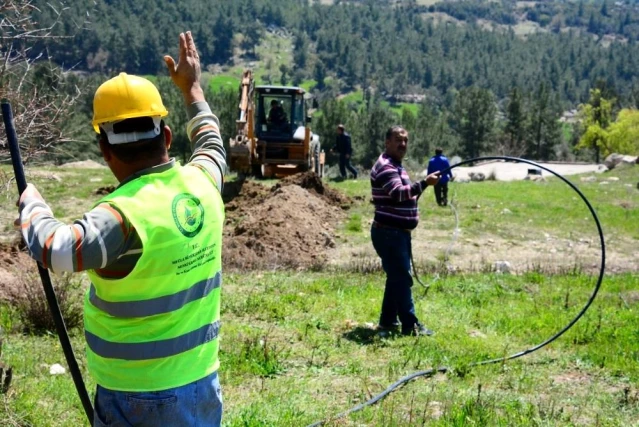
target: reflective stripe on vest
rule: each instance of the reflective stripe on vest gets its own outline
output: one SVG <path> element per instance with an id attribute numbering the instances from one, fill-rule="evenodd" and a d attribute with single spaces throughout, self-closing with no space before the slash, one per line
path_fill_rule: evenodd
<path id="1" fill-rule="evenodd" d="M 204 280 L 197 283 L 187 289 L 174 294 L 141 301 L 132 301 L 114 302 L 106 301 L 97 296 L 93 283 L 90 287 L 89 292 L 89 299 L 94 306 L 107 313 L 115 317 L 124 318 L 131 318 L 151 316 L 175 311 L 181 308 L 185 305 L 196 300 L 207 296 L 213 290 L 220 287 L 221 283 L 221 272 L 218 272 L 213 278 Z"/>
<path id="2" fill-rule="evenodd" d="M 142 254 L 132 272 L 123 279 L 106 279 L 91 271 L 87 271 L 92 283 L 85 296 L 85 336 L 87 343 L 87 364 L 97 383 L 108 389 L 120 391 L 158 391 L 181 386 L 203 378 L 218 369 L 218 340 L 220 324 L 221 251 L 224 208 L 220 194 L 210 177 L 199 168 L 178 165 L 166 171 L 140 176 L 117 189 L 97 203 L 108 203 L 117 208 L 129 221 L 142 242 Z"/>
<path id="3" fill-rule="evenodd" d="M 211 324 L 205 325 L 196 330 L 174 338 L 143 343 L 113 343 L 100 338 L 97 336 L 85 331 L 85 337 L 89 346 L 93 352 L 102 357 L 107 358 L 131 360 L 147 360 L 167 357 L 176 355 L 187 351 L 213 340 L 218 337 L 220 322 L 217 321 Z"/>

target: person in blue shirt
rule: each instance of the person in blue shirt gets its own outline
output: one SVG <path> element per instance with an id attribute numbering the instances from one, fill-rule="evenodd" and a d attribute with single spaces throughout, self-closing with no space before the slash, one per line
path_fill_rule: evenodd
<path id="1" fill-rule="evenodd" d="M 437 203 L 440 206 L 447 206 L 448 186 L 448 182 L 454 178 L 450 170 L 445 174 L 440 176 L 438 183 L 434 187 L 434 191 Z M 443 155 L 443 151 L 440 147 L 435 150 L 435 155 L 429 161 L 427 173 L 429 175 L 435 172 L 440 172 L 450 168 L 450 164 L 447 158 Z"/>

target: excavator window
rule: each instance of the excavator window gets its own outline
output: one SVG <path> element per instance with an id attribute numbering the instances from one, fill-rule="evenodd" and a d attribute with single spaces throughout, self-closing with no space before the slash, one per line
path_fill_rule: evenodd
<path id="1" fill-rule="evenodd" d="M 258 113 L 258 125 L 261 133 L 276 134 L 287 134 L 291 132 L 291 127 L 290 118 L 293 108 L 291 96 L 272 94 L 274 95 L 263 96 L 259 98 Z"/>

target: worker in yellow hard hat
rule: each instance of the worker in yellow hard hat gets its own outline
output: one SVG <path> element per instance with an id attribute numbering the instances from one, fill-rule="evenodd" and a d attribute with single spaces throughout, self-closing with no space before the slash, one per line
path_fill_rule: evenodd
<path id="1" fill-rule="evenodd" d="M 123 73 L 103 83 L 95 92 L 93 124 L 104 160 L 119 182 L 119 186 L 73 224 L 60 223 L 31 183 L 21 196 L 19 204 L 21 230 L 33 257 L 52 271 L 86 271 L 92 283 L 85 296 L 84 312 L 88 367 L 97 384 L 94 425 L 133 426 L 217 426 L 222 422 L 222 397 L 217 371 L 220 322 L 221 251 L 224 210 L 221 194 L 226 163 L 218 120 L 206 102 L 199 82 L 201 73 L 199 58 L 191 32 L 179 35 L 179 60 L 164 56 L 170 75 L 183 95 L 189 119 L 186 130 L 194 151 L 190 161 L 183 167 L 168 155 L 173 133 L 163 121 L 168 112 L 156 87 L 147 79 Z"/>

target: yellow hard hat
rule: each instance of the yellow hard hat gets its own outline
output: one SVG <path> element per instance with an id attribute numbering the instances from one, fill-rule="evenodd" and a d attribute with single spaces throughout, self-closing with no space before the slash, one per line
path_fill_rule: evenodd
<path id="1" fill-rule="evenodd" d="M 150 81 L 142 77 L 120 73 L 119 75 L 103 83 L 97 90 L 94 96 L 93 105 L 94 113 L 92 123 L 96 133 L 100 133 L 99 124 L 113 122 L 131 118 L 144 117 L 166 117 L 169 113 L 164 106 L 159 92 L 155 85 Z"/>

